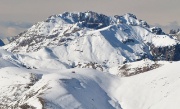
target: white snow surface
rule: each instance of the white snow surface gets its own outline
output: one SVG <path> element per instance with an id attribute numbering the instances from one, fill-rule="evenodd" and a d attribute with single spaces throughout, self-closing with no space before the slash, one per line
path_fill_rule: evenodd
<path id="1" fill-rule="evenodd" d="M 0 61 L 1 65 L 0 70 L 0 101 L 1 103 L 0 107 L 4 109 L 13 108 L 19 109 L 23 107 L 28 106 L 31 108 L 44 109 L 42 108 L 51 109 L 76 109 L 74 108 L 83 109 L 167 109 L 171 108 L 176 109 L 180 106 L 179 102 L 180 90 L 179 86 L 180 82 L 180 75 L 179 68 L 180 62 L 158 62 L 164 65 L 156 69 L 133 76 L 127 77 L 120 77 L 115 74 L 111 74 L 109 73 L 87 68 L 66 68 L 65 66 L 63 71 L 61 67 L 64 64 L 59 63 L 53 55 L 49 54 L 42 54 L 41 58 L 39 53 L 35 53 L 34 57 L 29 57 L 32 55 L 28 54 L 21 55 L 15 55 L 0 48 Z M 37 64 L 37 69 L 29 69 L 28 65 L 21 64 L 22 60 L 29 62 L 29 66 L 33 62 Z M 132 68 L 143 65 L 147 61 L 140 61 L 138 62 L 130 63 Z M 147 60 L 148 65 L 151 65 L 152 61 Z M 48 60 L 43 60 L 46 58 Z M 34 60 L 38 60 L 37 62 Z M 53 65 L 57 65 L 53 67 Z"/>

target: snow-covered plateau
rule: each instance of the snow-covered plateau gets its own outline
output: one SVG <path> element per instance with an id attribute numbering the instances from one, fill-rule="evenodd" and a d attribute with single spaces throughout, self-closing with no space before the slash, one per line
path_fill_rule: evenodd
<path id="1" fill-rule="evenodd" d="M 180 72 L 179 68 L 180 64 L 180 42 L 175 38 L 166 34 L 158 27 L 150 27 L 145 21 L 138 19 L 134 14 L 126 14 L 122 16 L 116 15 L 112 17 L 90 11 L 86 12 L 73 12 L 75 13 L 66 12 L 62 14 L 50 16 L 47 20 L 37 23 L 27 30 L 10 39 L 10 43 L 0 47 L 0 109 L 178 109 L 180 106 Z"/>

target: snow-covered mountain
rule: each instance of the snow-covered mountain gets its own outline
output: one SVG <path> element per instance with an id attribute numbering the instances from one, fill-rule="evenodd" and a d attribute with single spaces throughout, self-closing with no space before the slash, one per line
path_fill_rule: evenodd
<path id="1" fill-rule="evenodd" d="M 123 62 L 130 61 L 130 62 L 143 59 L 143 58 L 147 57 L 151 59 L 153 58 L 157 60 L 180 60 L 180 56 L 178 56 L 180 49 L 178 41 L 170 36 L 164 34 L 160 28 L 154 27 L 150 28 L 148 24 L 144 21 L 137 19 L 135 15 L 131 14 L 126 14 L 122 16 L 115 15 L 114 17 L 110 17 L 105 15 L 96 13 L 90 11 L 86 12 L 72 13 L 67 12 L 58 15 L 54 15 L 50 16 L 47 20 L 40 22 L 34 25 L 26 31 L 13 38 L 11 43 L 5 47 L 8 51 L 17 52 L 28 52 L 37 51 L 44 47 L 49 47 L 54 49 L 58 48 L 60 50 L 65 52 L 59 57 L 64 57 L 63 54 L 69 55 L 76 54 L 72 56 L 67 56 L 70 58 L 65 60 L 75 61 L 79 58 L 87 60 L 94 62 L 102 63 L 106 60 L 112 63 L 114 62 L 122 64 Z M 114 60 L 112 60 L 112 56 Z M 104 53 L 100 52 L 103 51 Z"/>
<path id="2" fill-rule="evenodd" d="M 79 109 L 167 109 L 171 108 L 175 109 L 179 107 L 179 96 L 180 73 L 178 69 L 180 62 L 180 45 L 179 41 L 175 38 L 165 34 L 159 27 L 151 27 L 144 21 L 138 19 L 134 14 L 126 14 L 122 16 L 116 15 L 112 17 L 89 11 L 74 13 L 66 12 L 62 14 L 50 16 L 47 20 L 38 23 L 34 25 L 26 31 L 10 39 L 10 43 L 0 48 L 0 108 L 5 109 Z M 169 62 L 165 60 L 172 60 Z"/>

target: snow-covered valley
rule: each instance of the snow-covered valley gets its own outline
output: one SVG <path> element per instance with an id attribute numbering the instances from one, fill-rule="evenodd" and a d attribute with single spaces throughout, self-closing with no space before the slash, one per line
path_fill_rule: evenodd
<path id="1" fill-rule="evenodd" d="M 88 12 L 72 13 L 66 12 L 62 14 L 50 16 L 47 20 L 38 23 L 34 25 L 26 31 L 10 39 L 10 43 L 4 46 L 0 47 L 0 108 L 3 109 L 178 109 L 180 106 L 180 72 L 179 68 L 180 62 L 180 42 L 175 38 L 166 34 L 159 27 L 150 27 L 145 21 L 137 19 L 135 15 L 131 14 L 126 14 L 122 16 L 117 16 L 111 17 L 93 12 L 89 11 Z"/>

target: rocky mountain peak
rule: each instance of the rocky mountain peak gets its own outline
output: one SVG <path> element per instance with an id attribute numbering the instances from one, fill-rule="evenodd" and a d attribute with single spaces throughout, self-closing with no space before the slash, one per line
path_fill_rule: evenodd
<path id="1" fill-rule="evenodd" d="M 65 22 L 71 24 L 73 24 L 78 23 L 80 26 L 89 28 L 98 29 L 105 27 L 110 25 L 110 22 L 113 22 L 109 19 L 111 18 L 105 15 L 96 13 L 97 12 L 88 11 L 86 12 L 73 12 L 75 13 L 67 12 L 62 13 L 64 14 L 54 15 L 50 16 L 45 22 L 54 22 L 55 24 L 56 19 L 61 19 Z"/>
<path id="2" fill-rule="evenodd" d="M 122 16 L 116 15 L 114 16 L 117 22 L 118 21 L 120 23 L 126 24 L 134 26 L 139 26 L 147 28 L 151 27 L 146 23 L 148 22 L 138 19 L 134 14 L 128 13 L 127 13 Z"/>
<path id="3" fill-rule="evenodd" d="M 113 17 L 107 16 L 103 14 L 100 14 L 92 11 L 88 11 L 86 12 L 64 12 L 63 14 L 55 15 L 50 16 L 45 22 L 48 22 L 57 23 L 57 19 L 60 19 L 67 23 L 72 24 L 78 23 L 79 26 L 95 29 L 98 29 L 106 27 L 113 24 L 117 24 L 121 23 L 136 26 L 140 26 L 149 28 L 149 26 L 145 21 L 137 19 L 137 18 L 134 14 L 128 13 L 122 16 L 118 15 L 116 15 Z"/>

